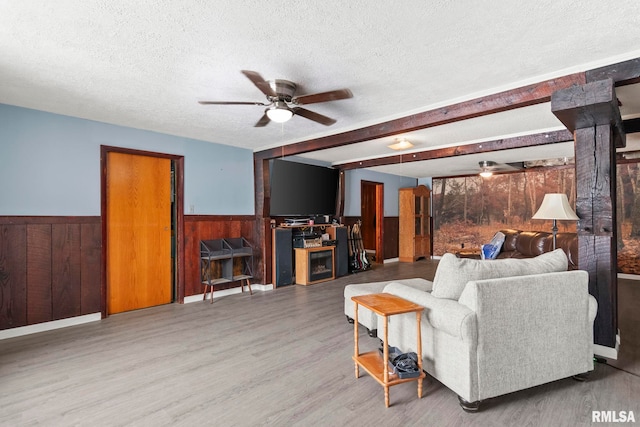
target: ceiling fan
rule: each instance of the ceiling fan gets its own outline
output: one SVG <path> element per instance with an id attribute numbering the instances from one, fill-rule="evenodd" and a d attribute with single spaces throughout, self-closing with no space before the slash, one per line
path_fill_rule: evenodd
<path id="1" fill-rule="evenodd" d="M 493 173 L 497 172 L 501 172 L 514 171 L 519 170 L 523 168 L 522 162 L 516 163 L 508 163 L 500 164 L 489 160 L 479 161 L 480 170 L 479 175 L 483 177 L 490 177 Z"/>
<path id="2" fill-rule="evenodd" d="M 271 121 L 282 123 L 287 121 L 294 115 L 298 115 L 326 126 L 334 124 L 336 120 L 299 106 L 310 104 L 352 98 L 352 92 L 348 89 L 342 89 L 306 95 L 294 96 L 297 85 L 291 81 L 279 79 L 265 81 L 260 74 L 254 71 L 242 70 L 243 74 L 266 96 L 268 102 L 205 101 L 198 101 L 203 105 L 258 105 L 267 107 L 263 115 L 254 126 L 259 127 L 265 126 Z"/>
<path id="3" fill-rule="evenodd" d="M 497 172 L 506 172 L 520 170 L 524 168 L 523 162 L 509 163 L 498 163 L 491 160 L 483 160 L 478 162 L 479 168 L 462 170 L 456 171 L 457 174 L 464 175 L 475 175 L 477 174 L 484 178 L 487 178 Z"/>

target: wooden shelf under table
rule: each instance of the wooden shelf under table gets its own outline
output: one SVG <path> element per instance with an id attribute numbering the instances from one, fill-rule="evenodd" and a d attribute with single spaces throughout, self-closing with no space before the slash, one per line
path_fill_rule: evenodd
<path id="1" fill-rule="evenodd" d="M 361 367 L 381 385 L 385 387 L 384 377 L 383 358 L 379 351 L 370 351 L 372 352 L 363 353 L 352 359 Z M 390 386 L 402 383 L 414 381 L 426 377 L 423 371 L 419 377 L 407 378 L 403 379 L 399 378 L 397 374 L 393 374 L 389 372 L 388 375 L 389 380 L 386 384 Z"/>

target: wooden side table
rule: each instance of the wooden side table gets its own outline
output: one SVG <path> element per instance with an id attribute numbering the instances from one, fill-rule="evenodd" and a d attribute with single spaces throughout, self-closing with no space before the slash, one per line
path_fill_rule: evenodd
<path id="1" fill-rule="evenodd" d="M 391 294 L 383 293 L 366 295 L 356 296 L 351 298 L 355 304 L 354 327 L 354 348 L 355 376 L 359 379 L 359 367 L 361 367 L 368 373 L 380 384 L 384 387 L 385 399 L 385 405 L 389 408 L 389 387 L 398 384 L 418 380 L 418 398 L 422 398 L 422 382 L 425 375 L 422 369 L 421 326 L 420 328 L 421 314 L 424 307 Z M 420 372 L 419 377 L 401 379 L 395 374 L 389 373 L 388 362 L 388 317 L 397 314 L 411 313 L 416 312 L 417 332 L 417 345 L 418 365 Z M 377 350 L 361 354 L 359 352 L 358 319 L 358 305 L 365 307 L 383 317 L 384 321 L 383 328 L 383 355 L 381 356 Z"/>

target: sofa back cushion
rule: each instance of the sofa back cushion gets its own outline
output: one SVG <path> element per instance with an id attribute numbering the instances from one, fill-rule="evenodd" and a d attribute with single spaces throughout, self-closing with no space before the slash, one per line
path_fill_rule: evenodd
<path id="1" fill-rule="evenodd" d="M 434 277 L 432 294 L 434 297 L 458 300 L 468 281 L 537 274 L 566 271 L 568 264 L 567 256 L 561 248 L 557 250 L 543 254 L 533 258 L 521 259 L 480 260 L 464 258 L 458 258 L 450 253 L 444 254 L 439 263 Z"/>
<path id="2" fill-rule="evenodd" d="M 504 229 L 500 230 L 505 236 L 505 240 L 503 244 L 502 250 L 503 252 L 516 251 L 516 246 L 517 238 L 521 231 L 513 229 Z"/>
<path id="3" fill-rule="evenodd" d="M 519 235 L 516 244 L 516 251 L 525 257 L 533 257 L 545 253 L 545 243 L 551 235 L 545 232 L 529 231 L 522 231 Z"/>

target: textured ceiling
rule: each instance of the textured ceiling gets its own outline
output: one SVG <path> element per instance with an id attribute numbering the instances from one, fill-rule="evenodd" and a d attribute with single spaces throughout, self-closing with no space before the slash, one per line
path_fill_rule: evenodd
<path id="1" fill-rule="evenodd" d="M 515 2 L 507 0 L 484 2 L 458 1 L 325 1 L 320 2 L 167 0 L 130 1 L 42 0 L 18 1 L 0 0 L 0 102 L 115 124 L 258 150 L 350 130 L 444 105 L 578 71 L 640 57 L 640 1 L 624 0 L 607 3 L 600 0 Z M 297 116 L 285 124 L 254 128 L 264 106 L 201 106 L 197 100 L 264 101 L 264 96 L 239 70 L 255 70 L 266 79 L 280 78 L 297 82 L 299 95 L 347 87 L 355 94 L 352 99 L 309 105 L 309 109 L 339 120 L 329 128 Z M 545 105 L 411 134 L 419 146 L 432 148 L 562 127 Z M 386 154 L 386 140 L 304 155 L 309 158 L 335 164 Z M 629 103 L 625 115 L 640 115 L 634 92 L 628 91 Z"/>

